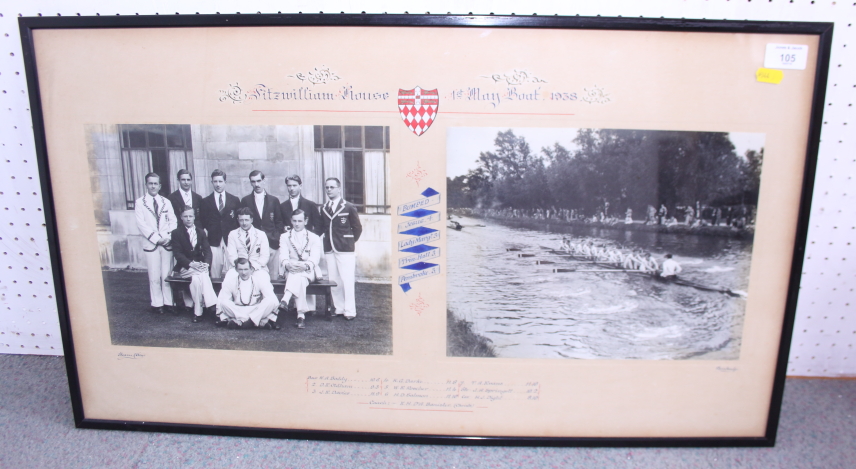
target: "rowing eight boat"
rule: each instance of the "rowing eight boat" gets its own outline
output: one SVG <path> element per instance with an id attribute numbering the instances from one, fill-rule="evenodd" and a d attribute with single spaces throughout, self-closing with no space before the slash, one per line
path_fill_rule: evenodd
<path id="1" fill-rule="evenodd" d="M 701 284 L 677 278 L 665 278 L 656 273 L 639 270 L 617 268 L 609 264 L 599 263 L 588 258 L 580 256 L 573 255 L 565 251 L 560 251 L 540 246 L 544 249 L 547 249 L 547 253 L 576 260 L 592 262 L 596 266 L 603 267 L 603 269 L 577 269 L 559 268 L 553 269 L 553 273 L 570 273 L 574 272 L 605 273 L 626 273 L 641 274 L 651 278 L 657 281 L 695 288 L 699 290 L 723 293 L 735 297 L 747 296 L 745 294 L 721 287 L 711 286 Z M 518 254 L 519 257 L 534 257 L 534 254 Z M 549 264 L 554 262 L 548 261 L 536 261 L 536 264 Z"/>

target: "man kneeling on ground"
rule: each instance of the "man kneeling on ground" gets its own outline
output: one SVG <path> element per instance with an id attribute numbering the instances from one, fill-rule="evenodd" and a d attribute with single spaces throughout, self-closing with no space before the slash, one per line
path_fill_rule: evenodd
<path id="1" fill-rule="evenodd" d="M 268 272 L 261 270 L 254 271 L 249 262 L 246 258 L 240 257 L 235 262 L 235 269 L 231 269 L 224 278 L 218 298 L 218 309 L 220 313 L 220 321 L 216 324 L 221 327 L 238 328 L 247 328 L 256 327 L 276 330 L 280 329 L 276 322 L 279 303 L 273 289 Z"/>
<path id="2" fill-rule="evenodd" d="M 307 298 L 306 291 L 307 286 L 318 278 L 317 266 L 320 261 L 323 248 L 321 240 L 316 234 L 305 229 L 306 219 L 306 213 L 299 209 L 293 212 L 290 220 L 292 228 L 280 236 L 280 277 L 286 279 L 285 291 L 280 304 L 280 310 L 287 310 L 292 295 L 295 299 L 295 306 L 297 310 L 297 319 L 296 328 L 304 329 L 306 311 L 315 311 L 315 304 L 314 297 Z"/>

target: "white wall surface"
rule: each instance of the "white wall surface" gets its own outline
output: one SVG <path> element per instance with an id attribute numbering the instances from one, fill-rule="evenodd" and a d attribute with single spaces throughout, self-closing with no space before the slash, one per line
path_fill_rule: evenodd
<path id="1" fill-rule="evenodd" d="M 500 1 L 441 1 L 375 0 L 267 1 L 187 0 L 183 1 L 31 0 L 26 2 L 1 0 L 0 11 L 0 177 L 0 353 L 62 355 L 62 349 L 44 223 L 28 99 L 17 22 L 17 16 L 175 14 L 310 12 L 340 13 L 401 13 L 518 14 L 687 18 L 835 22 L 835 27 L 819 160 L 802 281 L 788 374 L 802 376 L 856 376 L 856 293 L 856 245 L 856 188 L 851 177 L 856 173 L 856 115 L 852 105 L 856 99 L 856 2 L 852 0 L 700 0 Z"/>

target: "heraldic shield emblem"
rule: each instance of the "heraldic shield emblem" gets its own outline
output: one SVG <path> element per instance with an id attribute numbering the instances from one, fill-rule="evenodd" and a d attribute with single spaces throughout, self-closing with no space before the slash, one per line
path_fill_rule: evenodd
<path id="1" fill-rule="evenodd" d="M 415 87 L 414 89 L 408 90 L 399 89 L 398 103 L 401 116 L 406 126 L 418 136 L 422 135 L 431 125 L 435 119 L 438 111 L 439 101 L 439 94 L 437 89 L 431 90 L 424 90 L 419 87 Z"/>

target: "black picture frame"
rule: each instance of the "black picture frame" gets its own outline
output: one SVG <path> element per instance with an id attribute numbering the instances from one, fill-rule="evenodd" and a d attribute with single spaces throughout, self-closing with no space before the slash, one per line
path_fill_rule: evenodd
<path id="1" fill-rule="evenodd" d="M 49 248 L 75 424 L 80 428 L 240 436 L 371 442 L 464 445 L 545 446 L 663 446 L 686 447 L 709 446 L 771 446 L 775 443 L 805 247 L 820 135 L 833 29 L 832 23 L 697 20 L 678 19 L 575 17 L 548 16 L 369 14 L 277 14 L 57 17 L 20 17 L 19 22 L 30 101 Z M 63 195 L 55 192 L 51 184 L 51 169 L 47 142 L 34 31 L 65 29 L 237 27 L 289 26 L 345 28 L 349 27 L 470 28 L 580 29 L 584 30 L 700 32 L 730 34 L 787 34 L 816 36 L 818 40 L 816 71 L 799 208 L 786 302 L 766 428 L 763 437 L 517 437 L 491 435 L 417 434 L 203 425 L 97 419 L 88 416 L 83 401 L 66 287 L 64 279 L 71 271 L 64 265 L 59 246 L 60 235 L 54 201 Z"/>

